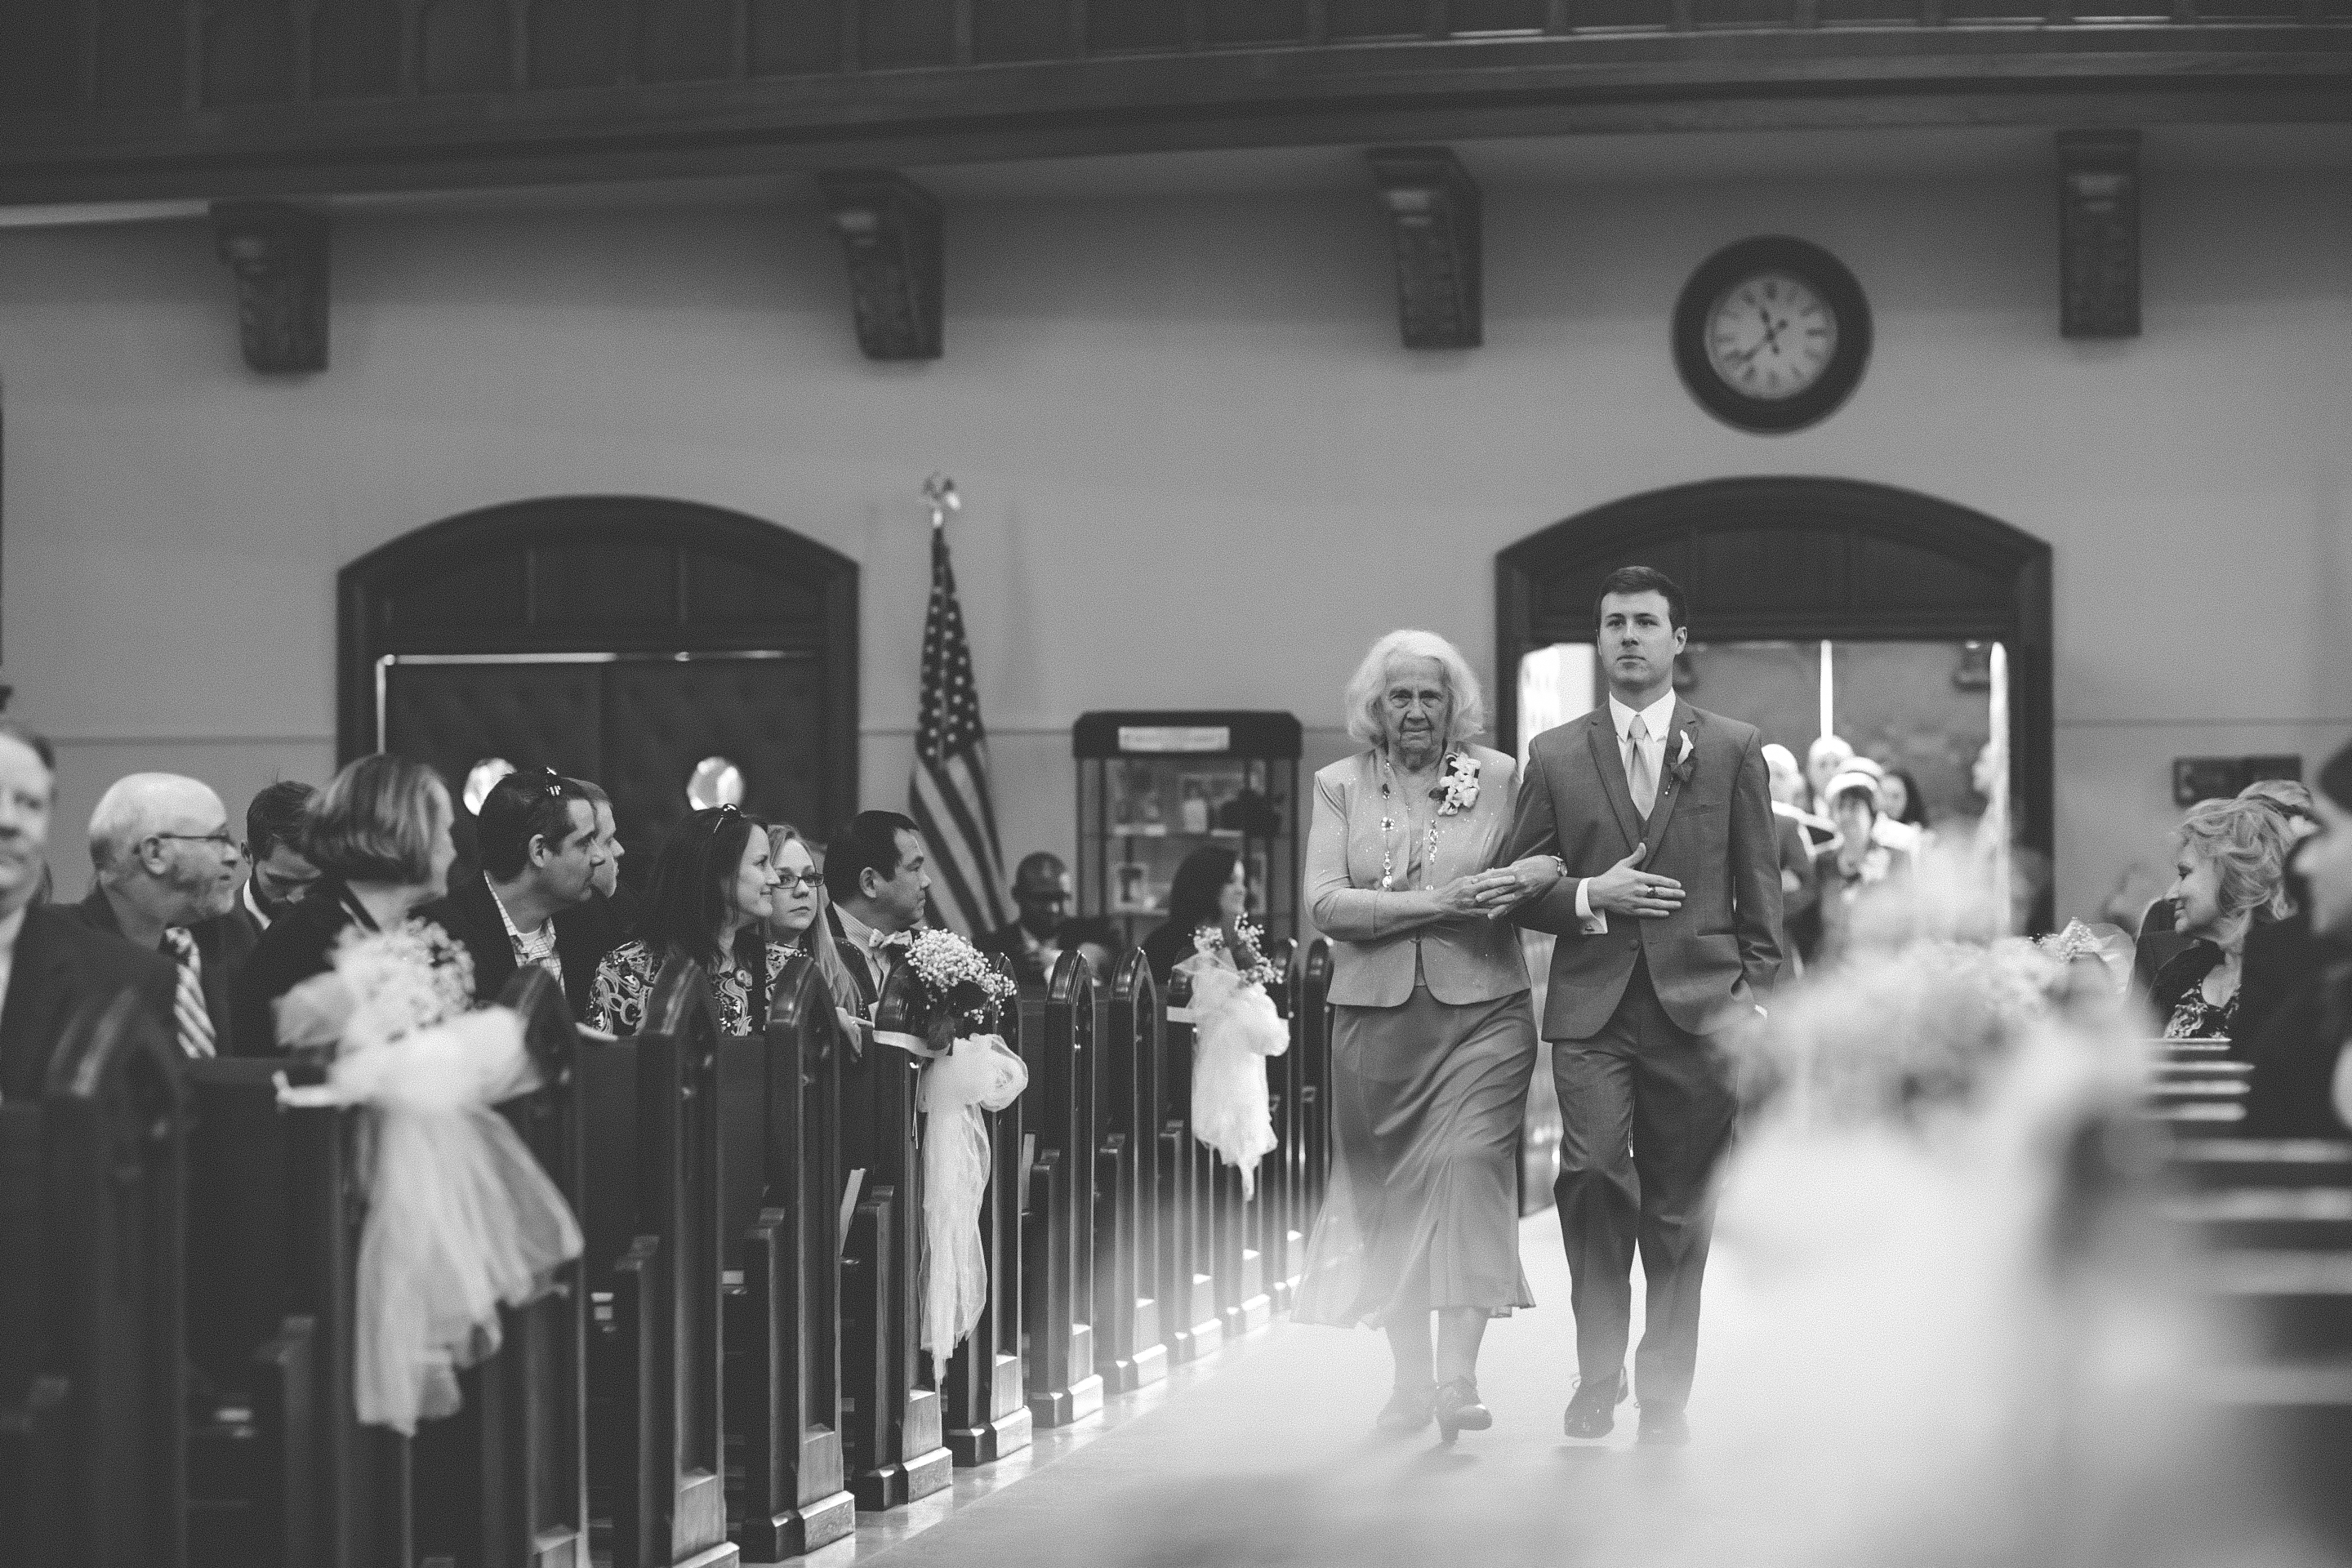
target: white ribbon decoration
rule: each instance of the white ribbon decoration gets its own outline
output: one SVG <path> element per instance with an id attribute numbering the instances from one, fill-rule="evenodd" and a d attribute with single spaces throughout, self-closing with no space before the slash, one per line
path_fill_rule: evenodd
<path id="1" fill-rule="evenodd" d="M 419 1420 L 447 1416 L 460 1406 L 456 1373 L 493 1354 L 500 1343 L 499 1306 L 522 1307 L 550 1289 L 558 1268 L 582 1253 L 581 1230 L 562 1195 L 495 1105 L 537 1086 L 518 1014 L 494 1006 L 387 1040 L 348 1036 L 324 1085 L 290 1089 L 280 1079 L 278 1100 L 292 1107 L 363 1106 L 373 1112 L 373 1148 L 358 1270 L 354 1394 L 359 1419 L 413 1436 Z M 331 1016 L 331 1003 L 314 1016 Z"/>
<path id="2" fill-rule="evenodd" d="M 919 1341 L 931 1356 L 936 1378 L 944 1379 L 948 1361 L 987 1308 L 991 1275 L 978 1217 L 992 1175 L 991 1142 L 985 1113 L 1002 1110 L 1022 1093 L 1028 1082 L 1027 1066 L 999 1035 L 958 1037 L 948 1052 L 937 1050 L 923 1037 L 876 1029 L 876 1042 L 906 1051 L 924 1063 L 916 1105 L 928 1118 L 923 1136 L 924 1185 L 924 1247 Z"/>
<path id="3" fill-rule="evenodd" d="M 1176 965 L 1193 982 L 1191 1005 L 1168 1016 L 1193 1023 L 1195 1041 L 1191 1111 L 1192 1133 L 1242 1173 L 1244 1200 L 1254 1195 L 1255 1169 L 1261 1158 L 1277 1145 L 1271 1120 L 1265 1059 L 1287 1051 L 1289 1030 L 1262 984 L 1244 981 L 1236 970 L 1198 953 Z"/>

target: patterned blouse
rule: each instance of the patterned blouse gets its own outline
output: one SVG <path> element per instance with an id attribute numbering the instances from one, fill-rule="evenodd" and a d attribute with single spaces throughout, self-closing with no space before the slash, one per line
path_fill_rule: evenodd
<path id="1" fill-rule="evenodd" d="M 2165 1026 L 2164 1037 L 2170 1039 L 2231 1038 L 2239 998 L 2236 991 L 2218 1005 L 2205 1000 L 2201 982 L 2192 985 L 2175 1005 Z"/>
<path id="2" fill-rule="evenodd" d="M 641 1028 L 647 1001 L 661 964 L 656 955 L 642 941 L 631 940 L 603 958 L 593 984 L 588 1023 L 593 1027 L 614 1035 L 632 1035 Z M 721 1031 L 733 1036 L 749 1035 L 764 1025 L 752 1019 L 750 1006 L 754 976 L 740 963 L 711 976 Z M 764 951 L 770 993 L 786 963 L 800 954 L 799 948 L 770 941 Z"/>

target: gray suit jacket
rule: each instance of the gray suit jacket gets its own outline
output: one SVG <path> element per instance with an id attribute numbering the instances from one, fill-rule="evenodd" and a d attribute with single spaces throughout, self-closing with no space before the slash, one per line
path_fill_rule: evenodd
<path id="1" fill-rule="evenodd" d="M 1408 847 L 1402 809 L 1391 815 L 1400 826 L 1384 837 L 1377 754 L 1368 750 L 1318 771 L 1306 868 L 1307 898 L 1313 922 L 1332 942 L 1333 969 L 1328 999 L 1342 1005 L 1396 1006 L 1410 1001 L 1417 971 L 1435 1000 L 1451 1005 L 1492 1001 L 1529 988 L 1516 929 L 1507 919 L 1477 917 L 1442 921 L 1397 933 L 1383 927 L 1383 905 L 1397 895 L 1380 890 L 1384 839 L 1397 872 L 1402 873 Z M 1438 876 L 1444 880 L 1506 863 L 1501 849 L 1512 828 L 1515 766 L 1502 752 L 1474 745 L 1462 748 L 1479 763 L 1479 795 L 1468 812 L 1441 821 Z"/>
<path id="2" fill-rule="evenodd" d="M 1770 990 L 1780 967 L 1781 895 L 1778 838 L 1759 731 L 1676 700 L 1666 755 L 1666 774 L 1646 826 L 1634 811 L 1607 706 L 1538 735 L 1532 743 L 1507 858 L 1556 853 L 1566 862 L 1567 879 L 1516 913 L 1519 923 L 1557 935 L 1542 1033 L 1547 1039 L 1588 1039 L 1608 1024 L 1641 955 L 1663 1007 L 1677 1027 L 1702 1034 L 1750 1007 Z M 1652 847 L 1642 868 L 1679 881 L 1685 900 L 1676 912 L 1660 919 L 1613 916 L 1606 933 L 1586 934 L 1574 910 L 1578 880 L 1599 875 L 1645 842 Z"/>

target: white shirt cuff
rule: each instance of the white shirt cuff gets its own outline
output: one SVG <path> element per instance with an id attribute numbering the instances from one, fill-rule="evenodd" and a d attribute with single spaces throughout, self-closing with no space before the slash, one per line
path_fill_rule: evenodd
<path id="1" fill-rule="evenodd" d="M 1587 935 L 1606 934 L 1608 928 L 1605 913 L 1594 910 L 1590 902 L 1589 886 L 1590 879 L 1579 879 L 1575 900 L 1575 911 L 1580 921 L 1582 933 Z"/>

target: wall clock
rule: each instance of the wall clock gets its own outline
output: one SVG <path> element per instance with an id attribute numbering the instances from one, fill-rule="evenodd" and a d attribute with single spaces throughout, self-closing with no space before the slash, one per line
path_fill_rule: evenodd
<path id="1" fill-rule="evenodd" d="M 1714 254 L 1696 269 L 1681 292 L 1673 321 L 1673 346 L 1678 370 L 1691 395 L 1713 415 L 1737 428 L 1762 434 L 1788 433 L 1811 426 L 1836 410 L 1858 384 L 1869 356 L 1872 332 L 1867 302 L 1853 275 L 1829 252 L 1807 242 L 1781 236 L 1742 240 Z"/>

